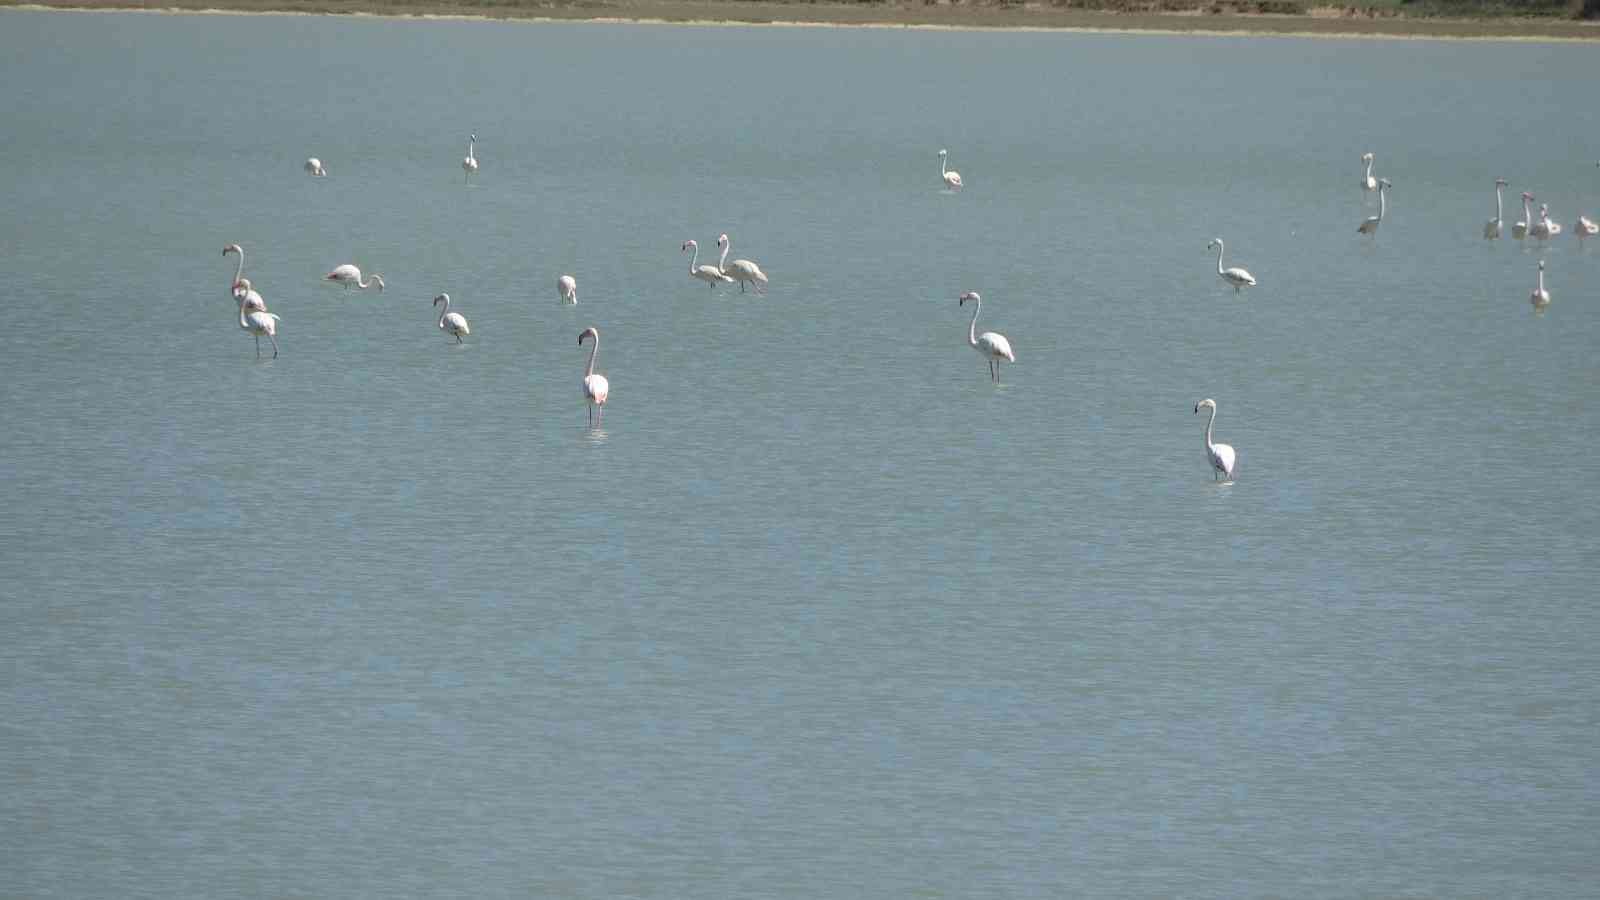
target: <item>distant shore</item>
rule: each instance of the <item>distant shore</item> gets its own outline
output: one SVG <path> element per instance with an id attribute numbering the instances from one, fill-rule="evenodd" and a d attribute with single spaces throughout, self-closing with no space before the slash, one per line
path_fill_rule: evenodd
<path id="1" fill-rule="evenodd" d="M 889 0 L 885 2 L 782 2 L 778 0 L 392 0 L 171 0 L 147 3 L 124 0 L 0 0 L 0 8 L 161 12 L 360 15 L 397 17 L 620 22 L 717 25 L 766 25 L 1090 31 L 1342 37 L 1562 40 L 1600 41 L 1600 22 L 1557 18 L 1450 18 L 1358 14 L 1341 7 L 1313 8 L 1302 14 L 1215 13 L 1199 10 L 1183 12 L 1117 12 L 998 0 L 964 3 Z"/>

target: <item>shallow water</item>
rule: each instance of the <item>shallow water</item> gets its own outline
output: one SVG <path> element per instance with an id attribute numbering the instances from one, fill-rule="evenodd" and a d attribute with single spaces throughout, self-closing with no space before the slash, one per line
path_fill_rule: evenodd
<path id="1" fill-rule="evenodd" d="M 0 273 L 12 314 L 0 371 L 0 879 L 15 896 L 1572 896 L 1598 877 L 1595 554 L 1600 249 L 1570 238 L 1576 213 L 1600 210 L 1594 106 L 1581 45 L 668 27 L 1 12 Z M 1544 250 L 1479 239 L 1497 175 L 1548 200 L 1568 232 Z M 686 275 L 685 238 L 709 250 L 722 230 L 772 277 L 765 297 L 707 288 Z M 281 324 L 282 357 L 258 362 L 226 291 L 232 241 Z M 586 429 L 577 332 L 595 324 L 612 393 L 601 430 Z M 1018 354 L 995 387 L 966 341 L 965 289 Z M 1217 398 L 1217 435 L 1240 453 L 1235 484 L 1212 483 L 1193 406 Z M 1354 232 L 1376 206 L 1356 186 L 1366 149 L 1396 188 L 1375 241 Z M 346 292 L 318 280 L 342 261 L 385 275 L 386 292 Z M 1213 235 L 1261 284 L 1238 297 L 1216 278 Z M 440 290 L 471 320 L 473 336 L 457 347 L 434 327 Z M 1554 303 L 1536 317 L 1526 301 L 1542 254 Z M 967 189 L 942 192 L 935 150 L 945 146 Z M 482 167 L 469 187 L 458 164 L 473 130 Z M 577 276 L 580 304 L 557 304 L 558 274 Z"/>

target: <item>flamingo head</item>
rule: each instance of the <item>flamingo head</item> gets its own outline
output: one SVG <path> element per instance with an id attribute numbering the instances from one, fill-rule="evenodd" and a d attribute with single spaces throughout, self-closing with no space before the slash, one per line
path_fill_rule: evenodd
<path id="1" fill-rule="evenodd" d="M 224 247 L 222 253 L 224 256 L 231 252 L 242 254 L 242 248 L 236 244 L 229 244 Z"/>
<path id="2" fill-rule="evenodd" d="M 1530 201 L 1534 199 L 1532 194 L 1528 192 L 1522 192 L 1521 197 L 1524 201 Z"/>
<path id="3" fill-rule="evenodd" d="M 1370 152 L 1368 152 L 1363 154 L 1361 158 L 1363 162 L 1370 162 L 1374 160 L 1374 155 Z"/>
<path id="4" fill-rule="evenodd" d="M 1208 242 L 1207 249 L 1212 249 L 1222 243 L 1221 238 L 1213 238 Z"/>
<path id="5" fill-rule="evenodd" d="M 718 236 L 717 243 L 719 247 L 723 246 L 729 243 L 729 236 L 725 233 L 723 233 Z"/>
<path id="6" fill-rule="evenodd" d="M 958 305 L 962 305 L 969 300 L 976 301 L 981 301 L 980 293 L 973 291 L 969 291 L 960 295 Z"/>
<path id="7" fill-rule="evenodd" d="M 1540 260 L 1538 264 L 1538 269 L 1541 273 L 1545 270 L 1546 264 L 1544 260 Z"/>
<path id="8" fill-rule="evenodd" d="M 598 342 L 598 329 L 592 326 L 585 329 L 578 337 L 578 343 L 580 347 L 586 337 L 592 337 Z"/>
<path id="9" fill-rule="evenodd" d="M 695 240 L 691 239 L 684 242 L 681 247 L 681 251 L 686 251 L 693 247 L 697 248 L 697 244 Z"/>
<path id="10" fill-rule="evenodd" d="M 1207 398 L 1197 403 L 1194 409 L 1197 415 L 1202 408 L 1207 408 L 1215 410 L 1216 404 L 1213 399 Z"/>
<path id="11" fill-rule="evenodd" d="M 371 280 L 377 283 L 380 293 L 385 290 L 385 284 L 381 275 L 375 273 L 371 275 Z"/>
<path id="12" fill-rule="evenodd" d="M 469 134 L 469 141 L 475 142 L 476 141 L 476 137 L 475 133 L 471 133 L 473 134 Z"/>
<path id="13" fill-rule="evenodd" d="M 1380 187 L 1385 189 L 1392 188 L 1392 182 L 1387 179 L 1379 179 L 1378 184 L 1379 182 Z"/>
<path id="14" fill-rule="evenodd" d="M 948 149 L 941 149 L 937 152 L 939 156 L 943 157 L 948 155 Z"/>
<path id="15" fill-rule="evenodd" d="M 433 299 L 433 305 L 436 306 L 441 302 L 449 303 L 449 295 L 446 293 L 442 293 Z"/>
<path id="16" fill-rule="evenodd" d="M 1547 216 L 1548 212 L 1548 203 L 1541 203 L 1540 208 L 1540 216 Z"/>
<path id="17" fill-rule="evenodd" d="M 247 291 L 252 289 L 252 284 L 248 278 L 239 278 L 233 285 L 233 291 L 238 292 Z"/>
<path id="18" fill-rule="evenodd" d="M 1497 178 L 1495 181 L 1495 185 L 1498 187 L 1503 187 L 1508 186 L 1509 182 L 1502 178 Z"/>

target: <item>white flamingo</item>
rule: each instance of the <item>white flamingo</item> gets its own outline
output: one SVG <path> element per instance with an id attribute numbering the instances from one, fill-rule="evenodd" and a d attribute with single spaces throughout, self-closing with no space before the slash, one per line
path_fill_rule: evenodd
<path id="1" fill-rule="evenodd" d="M 577 337 L 580 348 L 586 337 L 592 337 L 593 343 L 583 381 L 583 389 L 588 404 L 589 422 L 592 428 L 597 422 L 595 407 L 600 407 L 599 418 L 603 418 L 603 409 L 607 401 L 609 389 L 609 382 L 603 375 L 595 374 L 594 369 L 598 351 L 599 337 L 597 327 L 588 327 Z"/>
<path id="2" fill-rule="evenodd" d="M 698 253 L 698 246 L 695 240 L 691 239 L 682 243 L 681 251 L 694 250 L 689 267 L 689 272 L 691 276 L 706 282 L 709 288 L 713 288 L 720 283 L 731 283 L 735 280 L 717 267 L 709 265 L 697 265 Z"/>
<path id="3" fill-rule="evenodd" d="M 1536 288 L 1530 295 L 1530 302 L 1536 311 L 1541 311 L 1551 303 L 1551 297 L 1544 284 L 1544 277 L 1545 263 L 1542 259 L 1538 264 L 1538 268 Z"/>
<path id="4" fill-rule="evenodd" d="M 1538 218 L 1530 225 L 1529 234 L 1533 237 L 1542 241 L 1560 234 L 1563 227 L 1550 219 L 1548 204 L 1541 204 Z"/>
<path id="5" fill-rule="evenodd" d="M 736 259 L 728 264 L 727 257 L 731 249 L 731 239 L 724 233 L 718 237 L 718 243 L 722 250 L 718 268 L 724 273 L 740 283 L 741 293 L 745 292 L 746 283 L 753 284 L 758 293 L 764 294 L 768 281 L 768 277 L 755 262 L 745 259 Z"/>
<path id="6" fill-rule="evenodd" d="M 1498 177 L 1495 181 L 1496 197 L 1496 215 L 1486 223 L 1483 230 L 1483 237 L 1490 240 L 1497 239 L 1502 236 L 1503 216 L 1503 188 L 1508 185 L 1507 181 Z"/>
<path id="7" fill-rule="evenodd" d="M 1015 363 L 1015 358 L 1008 340 L 1003 335 L 993 332 L 985 332 L 980 335 L 975 333 L 975 325 L 981 311 L 981 295 L 977 292 L 973 291 L 960 294 L 958 306 L 963 306 L 969 299 L 975 303 L 974 313 L 969 325 L 969 335 L 968 344 L 985 359 L 988 364 L 992 381 L 998 381 L 999 364 L 1001 360 Z"/>
<path id="8" fill-rule="evenodd" d="M 469 144 L 466 157 L 462 161 L 461 165 L 464 170 L 464 180 L 470 181 L 470 175 L 478 170 L 479 166 L 478 162 L 475 156 L 475 145 L 476 137 L 474 133 L 469 136 Z"/>
<path id="9" fill-rule="evenodd" d="M 442 300 L 444 306 L 437 323 L 439 329 L 455 337 L 459 343 L 463 343 L 462 337 L 470 334 L 470 328 L 466 318 L 458 312 L 450 311 L 450 296 L 446 293 L 442 293 L 433 300 L 433 304 L 436 308 Z"/>
<path id="10" fill-rule="evenodd" d="M 364 290 L 375 284 L 382 293 L 385 286 L 381 275 L 374 273 L 370 276 L 370 281 L 363 278 L 360 268 L 352 264 L 344 264 L 338 266 L 325 276 L 325 280 L 333 281 L 344 285 L 347 290 L 353 286 Z"/>
<path id="11" fill-rule="evenodd" d="M 260 311 L 266 311 L 266 306 L 260 294 L 253 291 L 250 281 L 242 277 L 244 254 L 241 246 L 237 244 L 228 244 L 222 251 L 224 257 L 230 253 L 238 254 L 238 263 L 231 287 L 232 296 L 236 302 L 244 301 L 247 310 Z"/>
<path id="12" fill-rule="evenodd" d="M 1234 287 L 1237 294 L 1241 291 L 1243 286 L 1255 286 L 1258 282 L 1247 270 L 1237 267 L 1223 268 L 1222 263 L 1224 248 L 1224 241 L 1220 238 L 1214 238 L 1207 246 L 1208 251 L 1214 246 L 1218 251 L 1217 274 L 1227 283 Z"/>
<path id="13" fill-rule="evenodd" d="M 1201 408 L 1209 408 L 1211 412 L 1206 428 L 1204 442 L 1208 461 L 1213 471 L 1214 481 L 1220 472 L 1226 481 L 1232 482 L 1236 456 L 1233 446 L 1213 442 L 1212 429 L 1216 417 L 1217 409 L 1215 400 L 1208 398 L 1196 404 L 1194 413 L 1198 414 Z"/>
<path id="14" fill-rule="evenodd" d="M 307 173 L 314 177 L 325 177 L 327 173 L 320 159 L 313 157 L 307 159 L 304 164 L 304 168 Z"/>
<path id="15" fill-rule="evenodd" d="M 1514 239 L 1522 240 L 1527 236 L 1532 218 L 1531 209 L 1531 202 L 1534 196 L 1527 192 L 1522 192 L 1521 197 L 1523 205 L 1523 218 L 1512 225 L 1512 235 Z"/>
<path id="16" fill-rule="evenodd" d="M 1365 164 L 1365 173 L 1361 181 L 1362 188 L 1366 191 L 1373 191 L 1378 189 L 1378 183 L 1373 174 L 1374 155 L 1370 152 L 1362 154 L 1362 160 Z"/>
<path id="17" fill-rule="evenodd" d="M 570 275 L 560 275 L 557 280 L 558 292 L 561 302 L 574 305 L 578 303 L 576 282 L 574 277 Z"/>
<path id="18" fill-rule="evenodd" d="M 958 172 L 947 169 L 948 149 L 941 149 L 938 154 L 941 162 L 941 176 L 946 187 L 951 190 L 959 190 L 963 187 L 962 178 Z"/>
<path id="19" fill-rule="evenodd" d="M 1392 183 L 1386 179 L 1378 179 L 1378 187 L 1380 208 L 1376 216 L 1367 217 L 1358 227 L 1358 233 L 1371 235 L 1376 233 L 1386 211 L 1385 195 Z"/>
<path id="20" fill-rule="evenodd" d="M 264 334 L 270 338 L 273 348 L 273 359 L 278 357 L 278 347 L 275 336 L 277 323 L 280 317 L 275 314 L 263 311 L 253 311 L 247 312 L 243 301 L 241 299 L 239 317 L 239 327 L 255 337 L 257 359 L 260 357 L 259 337 Z"/>

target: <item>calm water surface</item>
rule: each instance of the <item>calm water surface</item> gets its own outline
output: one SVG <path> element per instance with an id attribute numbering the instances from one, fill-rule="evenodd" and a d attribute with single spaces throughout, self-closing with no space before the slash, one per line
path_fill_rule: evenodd
<path id="1" fill-rule="evenodd" d="M 0 381 L 0 893 L 18 897 L 331 896 L 607 897 L 1579 897 L 1600 879 L 1597 632 L 1600 247 L 1579 250 L 1569 223 L 1600 208 L 1600 111 L 1586 45 L 568 25 L 0 12 L 0 277 L 9 309 Z M 1548 200 L 1569 232 L 1547 249 L 1552 307 L 1530 313 L 1536 254 L 1513 240 L 1481 241 L 1497 175 Z M 686 275 L 685 238 L 710 248 L 722 230 L 773 278 L 767 297 L 710 291 Z M 258 363 L 226 291 L 233 240 L 281 323 L 282 358 Z M 960 291 L 983 291 L 983 328 L 1008 334 L 1019 358 L 995 387 L 966 341 Z M 577 332 L 596 324 L 612 395 L 603 430 L 586 431 Z M 1194 402 L 1219 400 L 1218 437 L 1239 449 L 1238 483 L 1212 484 Z M 1396 185 L 1375 242 L 1354 233 L 1374 207 L 1357 187 L 1361 151 Z M 436 331 L 430 298 L 449 290 L 475 333 L 459 348 Z M 385 275 L 387 292 L 346 293 L 318 279 L 342 261 Z M 1261 284 L 1239 298 L 1214 276 L 1213 235 Z M 480 135 L 478 183 L 461 184 L 467 132 Z M 581 305 L 557 305 L 559 273 L 577 275 Z M 968 189 L 940 191 L 941 145 Z M 331 177 L 301 174 L 313 154 Z"/>

